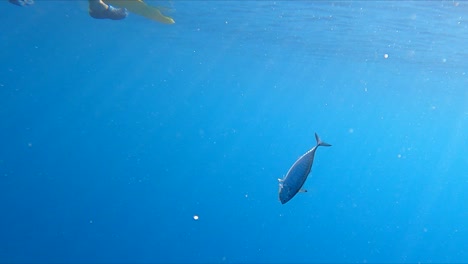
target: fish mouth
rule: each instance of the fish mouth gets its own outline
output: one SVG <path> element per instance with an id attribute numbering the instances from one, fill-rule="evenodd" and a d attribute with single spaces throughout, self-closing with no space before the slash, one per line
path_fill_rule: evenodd
<path id="1" fill-rule="evenodd" d="M 284 204 L 288 201 L 285 201 L 280 198 L 279 201 L 280 199 L 281 204 Z"/>

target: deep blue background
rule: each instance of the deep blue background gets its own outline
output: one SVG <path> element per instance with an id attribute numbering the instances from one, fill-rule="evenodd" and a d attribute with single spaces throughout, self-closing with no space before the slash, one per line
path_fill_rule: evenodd
<path id="1" fill-rule="evenodd" d="M 0 1 L 0 124 L 0 262 L 348 262 L 468 262 L 468 154 L 468 50 L 468 3 L 448 1 L 404 2 L 221 1 L 148 2 L 171 8 L 176 25 L 163 25 L 132 15 L 123 21 L 93 20 L 86 14 L 86 2 L 38 1 L 32 6 L 22 8 Z M 277 200 L 278 182 L 297 158 L 315 144 L 314 131 L 334 147 L 318 149 L 313 171 L 305 186 L 310 192 L 302 193 L 284 206 Z"/>

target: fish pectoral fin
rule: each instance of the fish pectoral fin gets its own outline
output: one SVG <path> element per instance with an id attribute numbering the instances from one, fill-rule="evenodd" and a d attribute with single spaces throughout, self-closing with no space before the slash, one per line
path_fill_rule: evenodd
<path id="1" fill-rule="evenodd" d="M 304 192 L 309 192 L 305 189 L 300 189 L 299 192 L 306 193 Z"/>

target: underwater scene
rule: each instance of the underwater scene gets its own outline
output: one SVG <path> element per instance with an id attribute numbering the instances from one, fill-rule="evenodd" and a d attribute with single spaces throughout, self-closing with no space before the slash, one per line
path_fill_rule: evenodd
<path id="1" fill-rule="evenodd" d="M 249 1 L 61 0 L 4 0 L 0 4 L 0 126 L 0 263 L 468 263 L 468 1 Z"/>

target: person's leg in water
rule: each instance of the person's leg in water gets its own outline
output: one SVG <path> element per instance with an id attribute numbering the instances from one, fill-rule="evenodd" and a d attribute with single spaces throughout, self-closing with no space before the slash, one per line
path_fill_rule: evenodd
<path id="1" fill-rule="evenodd" d="M 88 0 L 89 4 L 89 13 L 91 17 L 99 19 L 107 19 L 118 20 L 126 18 L 128 16 L 128 12 L 126 8 L 116 8 L 103 2 L 103 0 Z M 34 4 L 34 0 L 9 0 L 10 3 L 20 6 L 26 6 Z"/>
<path id="2" fill-rule="evenodd" d="M 126 18 L 128 14 L 128 12 L 126 8 L 116 8 L 112 6 L 107 4 L 102 0 L 88 0 L 89 2 L 89 15 L 94 18 L 99 19 L 107 19 L 118 20 Z"/>

